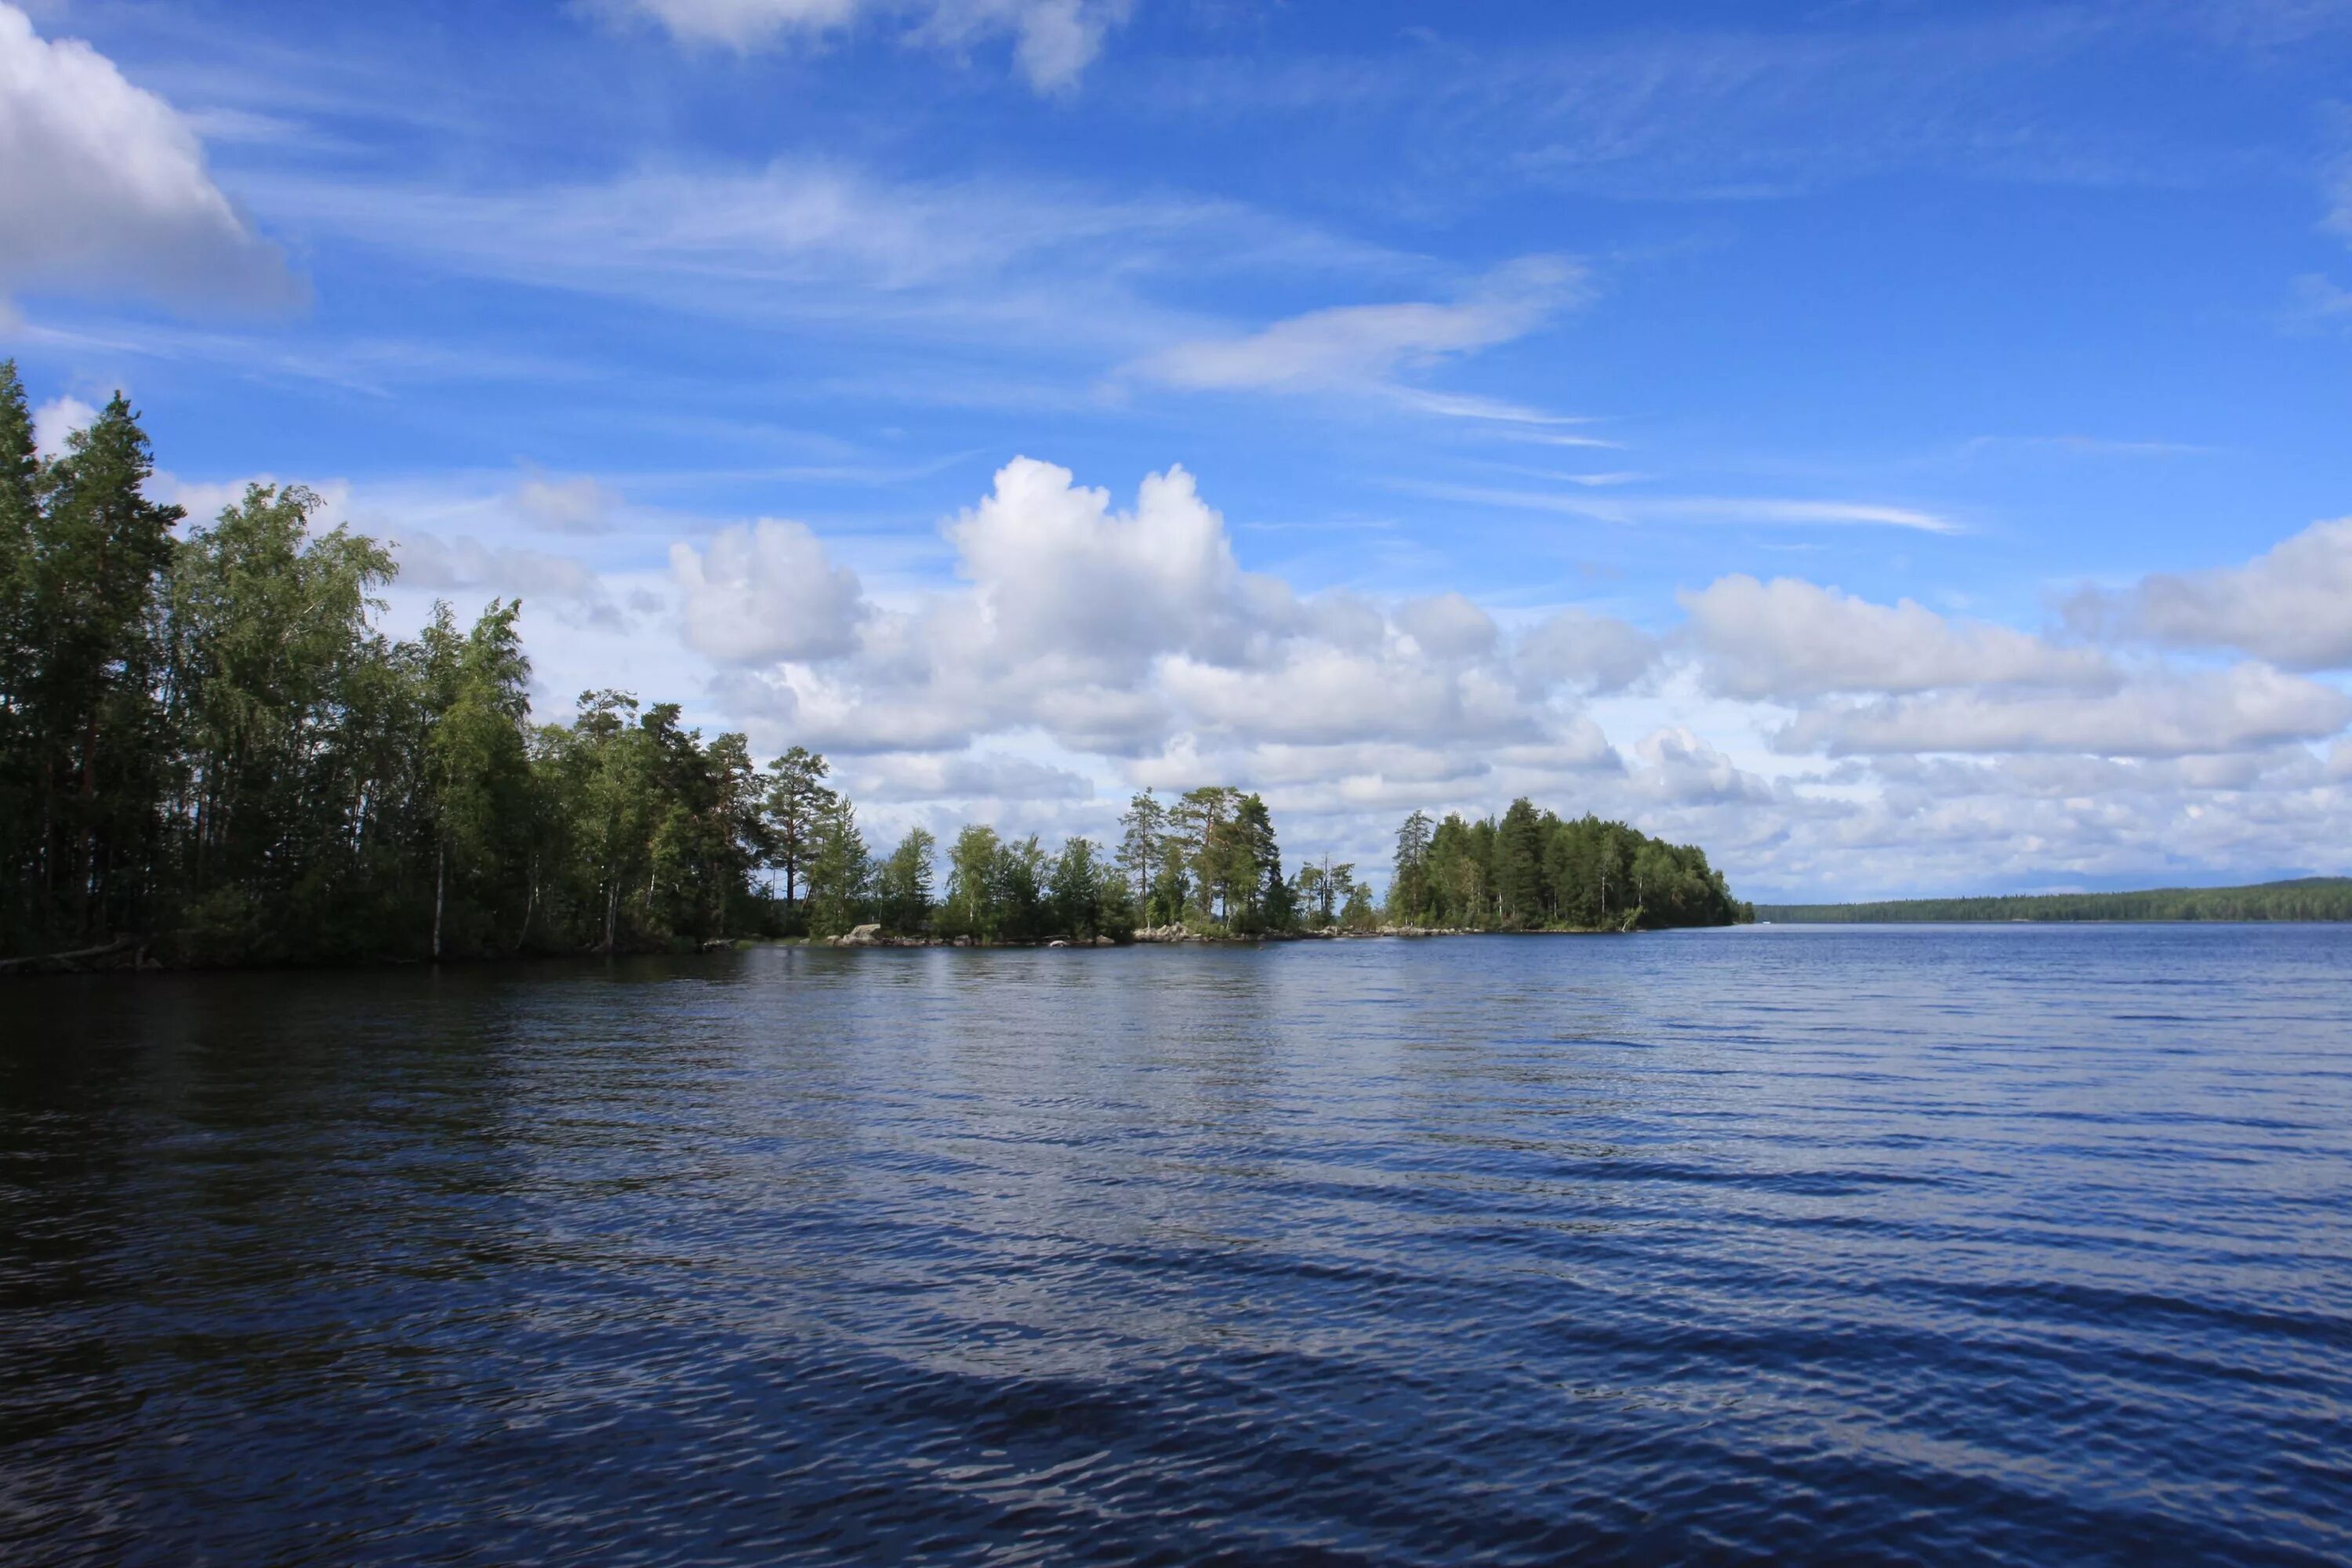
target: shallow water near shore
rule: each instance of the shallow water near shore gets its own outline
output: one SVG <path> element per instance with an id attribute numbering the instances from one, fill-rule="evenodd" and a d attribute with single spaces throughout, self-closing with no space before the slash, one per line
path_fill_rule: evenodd
<path id="1" fill-rule="evenodd" d="M 1605 940 L 1502 938 L 1078 952 L 788 949 L 601 965 L 22 981 L 0 997 L 0 1560 L 21 1563 L 1023 1563 L 1739 1561 L 2324 1563 L 2352 1553 L 2352 927 L 1761 928 Z"/>

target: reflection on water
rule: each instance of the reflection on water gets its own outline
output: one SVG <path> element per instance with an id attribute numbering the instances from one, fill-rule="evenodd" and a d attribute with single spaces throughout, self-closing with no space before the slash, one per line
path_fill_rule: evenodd
<path id="1" fill-rule="evenodd" d="M 797 951 L 604 965 L 14 984 L 0 1065 L 0 1559 L 37 1563 L 1639 1560 L 2341 1561 L 2352 1553 L 2352 930 L 2196 927 L 1788 931 L 1124 952 Z"/>

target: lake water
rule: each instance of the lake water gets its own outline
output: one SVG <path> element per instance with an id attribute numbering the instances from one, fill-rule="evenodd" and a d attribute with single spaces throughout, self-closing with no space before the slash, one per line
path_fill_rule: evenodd
<path id="1" fill-rule="evenodd" d="M 1103 952 L 794 951 L 590 966 L 19 983 L 0 993 L 0 1560 L 13 1564 L 1559 1562 L 2344 1563 L 2352 1549 L 2352 927 L 1812 929 Z"/>

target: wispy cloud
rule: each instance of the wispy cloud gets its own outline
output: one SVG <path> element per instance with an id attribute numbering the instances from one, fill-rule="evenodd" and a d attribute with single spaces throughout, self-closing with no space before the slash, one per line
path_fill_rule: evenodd
<path id="1" fill-rule="evenodd" d="M 1479 279 L 1451 302 L 1419 301 L 1330 307 L 1295 316 L 1244 335 L 1197 339 L 1160 351 L 1129 367 L 1135 376 L 1186 390 L 1380 393 L 1424 410 L 1455 416 L 1534 425 L 1566 423 L 1554 416 L 1476 397 L 1398 385 L 1400 377 L 1526 336 L 1591 297 L 1588 269 L 1562 257 L 1525 258 Z"/>
<path id="2" fill-rule="evenodd" d="M 1959 521 L 1916 508 L 1846 500 L 1756 497 L 1681 496 L 1622 499 L 1398 479 L 1391 488 L 1433 499 L 1513 510 L 1557 513 L 1622 524 L 1670 523 L 1779 526 L 1887 527 L 1939 534 L 1965 532 Z"/>
<path id="3" fill-rule="evenodd" d="M 1008 38 L 1022 75 L 1040 92 L 1070 89 L 1097 57 L 1108 32 L 1127 17 L 1131 0 L 595 0 L 596 8 L 610 16 L 650 18 L 687 45 L 715 46 L 745 52 L 790 41 L 810 44 L 862 25 L 896 26 L 903 41 L 960 52 L 995 37 Z"/>
<path id="4" fill-rule="evenodd" d="M 2156 458 L 2210 455 L 2221 449 L 2208 445 L 2173 441 L 2117 439 L 2078 435 L 2031 436 L 1987 436 L 1974 437 L 1962 444 L 1960 450 L 1965 457 L 2010 451 L 2040 452 L 2092 457 Z"/>

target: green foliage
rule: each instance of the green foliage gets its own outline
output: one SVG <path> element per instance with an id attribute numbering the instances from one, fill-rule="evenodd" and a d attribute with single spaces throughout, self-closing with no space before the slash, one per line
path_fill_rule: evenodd
<path id="1" fill-rule="evenodd" d="M 813 936 L 840 935 L 870 920 L 876 869 L 849 802 L 829 790 L 825 803 L 814 820 L 807 863 L 807 930 Z"/>
<path id="2" fill-rule="evenodd" d="M 1587 816 L 1568 822 L 1522 798 L 1512 803 L 1500 818 L 1471 823 L 1454 814 L 1433 826 L 1417 811 L 1402 826 L 1389 898 L 1390 920 L 1416 926 L 1484 930 L 1610 930 L 1729 924 L 1749 917 L 1700 848 L 1654 840 L 1624 824 Z"/>
<path id="3" fill-rule="evenodd" d="M 933 904 L 933 865 L 937 845 L 934 836 L 919 826 L 910 829 L 896 848 L 876 869 L 875 889 L 877 920 L 893 932 L 909 935 L 922 934 L 929 929 Z"/>
<path id="4" fill-rule="evenodd" d="M 2229 888 L 1898 900 L 1858 904 L 1755 906 L 1755 919 L 1780 923 L 1896 923 L 2157 921 L 2352 921 L 2352 878 L 2313 878 Z"/>
<path id="5" fill-rule="evenodd" d="M 796 745 L 771 763 L 766 786 L 765 815 L 772 840 L 770 863 L 784 873 L 784 919 L 788 930 L 797 931 L 803 919 L 798 904 L 801 879 L 811 860 L 823 821 L 839 805 L 837 795 L 823 784 L 830 770 L 824 757 Z"/>

